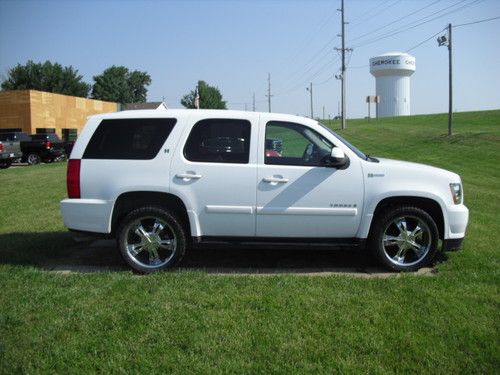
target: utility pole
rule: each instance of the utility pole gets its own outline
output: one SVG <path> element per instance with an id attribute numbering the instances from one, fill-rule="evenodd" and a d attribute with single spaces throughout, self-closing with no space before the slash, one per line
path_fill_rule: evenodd
<path id="1" fill-rule="evenodd" d="M 325 120 L 325 107 L 323 104 L 322 110 L 323 116 L 322 115 L 322 120 Z"/>
<path id="2" fill-rule="evenodd" d="M 255 104 L 255 93 L 253 93 L 253 111 L 254 113 L 256 109 Z"/>
<path id="3" fill-rule="evenodd" d="M 346 51 L 349 52 L 353 50 L 345 47 L 345 24 L 348 22 L 345 22 L 344 17 L 345 10 L 344 5 L 344 0 L 341 0 L 341 9 L 337 10 L 341 12 L 341 42 L 342 46 L 340 50 L 341 51 L 342 64 L 341 67 L 341 93 L 342 109 L 341 116 L 342 120 L 342 124 L 341 128 L 344 129 L 346 128 L 346 70 L 345 57 Z M 336 50 L 339 50 L 337 47 Z"/>
<path id="4" fill-rule="evenodd" d="M 271 95 L 271 82 L 270 73 L 268 73 L 268 94 L 266 95 L 268 98 L 268 111 L 271 112 L 271 97 L 274 95 Z"/>
<path id="5" fill-rule="evenodd" d="M 310 92 L 310 109 L 311 113 L 310 116 L 312 120 L 313 118 L 313 92 L 312 83 L 311 81 L 310 85 L 311 86 L 305 89 Z"/>
<path id="6" fill-rule="evenodd" d="M 448 44 L 449 60 L 449 103 L 448 126 L 448 135 L 450 136 L 452 135 L 453 115 L 452 107 L 453 103 L 452 80 L 452 27 L 451 22 L 448 26 L 448 36 L 449 40 Z"/>
<path id="7" fill-rule="evenodd" d="M 452 130 L 453 124 L 453 106 L 452 75 L 452 24 L 450 23 L 447 28 L 447 37 L 443 35 L 437 38 L 438 44 L 440 46 L 446 45 L 448 47 L 449 61 L 449 100 L 448 121 L 448 136 L 451 136 L 453 132 Z"/>

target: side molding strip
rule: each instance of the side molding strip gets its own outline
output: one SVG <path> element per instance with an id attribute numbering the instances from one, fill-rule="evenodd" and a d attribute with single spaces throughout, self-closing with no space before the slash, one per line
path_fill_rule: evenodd
<path id="1" fill-rule="evenodd" d="M 300 215 L 323 216 L 356 216 L 358 211 L 357 212 L 357 208 L 319 208 L 297 207 L 257 207 L 257 215 Z"/>
<path id="2" fill-rule="evenodd" d="M 252 206 L 233 206 L 211 205 L 206 205 L 205 209 L 207 213 L 218 213 L 239 214 L 253 214 L 254 211 Z"/>

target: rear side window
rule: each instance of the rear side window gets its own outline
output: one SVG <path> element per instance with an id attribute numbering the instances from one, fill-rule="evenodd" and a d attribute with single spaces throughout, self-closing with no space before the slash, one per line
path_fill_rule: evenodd
<path id="1" fill-rule="evenodd" d="M 249 162 L 250 137 L 251 125 L 249 121 L 237 119 L 206 119 L 198 122 L 194 125 L 188 138 L 184 150 L 184 155 L 187 160 L 201 162 L 236 163 L 245 164 Z"/>
<path id="2" fill-rule="evenodd" d="M 153 159 L 158 153 L 160 149 L 165 142 L 176 123 L 176 119 L 168 118 L 160 119 L 113 119 L 103 120 L 99 125 L 91 138 L 83 155 L 83 159 L 129 159 L 146 160 Z"/>

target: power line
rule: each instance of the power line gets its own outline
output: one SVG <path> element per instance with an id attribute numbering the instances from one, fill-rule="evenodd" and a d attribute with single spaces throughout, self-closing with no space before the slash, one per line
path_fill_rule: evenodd
<path id="1" fill-rule="evenodd" d="M 354 25 L 358 24 L 367 19 L 374 16 L 375 15 L 380 13 L 384 10 L 396 4 L 399 0 L 380 11 L 372 15 L 371 12 L 384 5 L 388 3 L 393 0 L 387 0 L 377 5 L 359 16 L 351 20 L 350 25 Z M 370 16 L 366 15 L 370 14 Z"/>
<path id="2" fill-rule="evenodd" d="M 392 25 L 393 24 L 398 22 L 404 19 L 432 6 L 439 2 L 444 1 L 442 0 L 437 0 L 429 4 L 416 10 L 401 17 L 400 17 L 392 22 L 366 33 L 358 36 L 351 39 L 351 42 L 362 38 L 365 36 L 372 34 L 378 31 L 386 28 Z"/>
<path id="3" fill-rule="evenodd" d="M 441 18 L 446 15 L 456 12 L 465 8 L 473 5 L 482 0 L 476 0 L 470 3 L 465 4 L 460 7 L 435 17 L 419 23 L 412 26 L 408 27 L 412 23 L 393 30 L 385 34 L 380 35 L 375 38 L 354 46 L 356 48 L 377 42 L 377 41 L 385 39 L 415 28 L 435 20 Z M 453 5 L 455 6 L 465 1 L 463 0 Z M 444 9 L 441 10 L 433 14 L 441 13 Z M 431 15 L 427 16 L 421 19 L 429 18 L 427 17 L 433 16 Z M 419 21 L 415 21 L 411 23 L 418 22 Z"/>
<path id="4" fill-rule="evenodd" d="M 471 25 L 480 23 L 487 22 L 498 19 L 500 19 L 500 16 L 496 16 L 498 17 L 494 17 L 486 19 L 476 21 L 472 22 L 455 25 L 451 26 L 454 28 Z"/>
<path id="5" fill-rule="evenodd" d="M 428 41 L 432 39 L 439 34 L 444 30 L 447 28 L 443 29 L 442 29 L 428 38 L 424 40 L 416 45 L 406 50 L 405 52 L 409 52 L 415 49 Z"/>
<path id="6" fill-rule="evenodd" d="M 322 65 L 314 74 L 309 76 L 305 79 L 301 81 L 297 84 L 293 85 L 290 89 L 284 90 L 284 92 L 280 92 L 274 95 L 277 96 L 281 96 L 299 90 L 297 89 L 302 89 L 302 86 L 308 81 L 313 80 L 320 74 L 325 71 L 328 67 L 332 66 L 339 57 L 338 56 L 334 56 L 334 58 L 327 61 L 326 64 Z"/>
<path id="7" fill-rule="evenodd" d="M 302 53 L 305 48 L 310 45 L 310 42 L 318 35 L 320 35 L 320 32 L 335 15 L 336 11 L 335 6 L 334 8 L 331 12 L 323 21 L 319 23 L 319 25 L 316 29 L 311 31 L 307 38 L 303 39 L 305 43 L 301 43 L 301 47 L 297 50 L 295 54 L 291 55 L 290 59 L 293 60 L 301 53 Z"/>
<path id="8" fill-rule="evenodd" d="M 369 67 L 369 65 L 367 64 L 365 65 L 361 65 L 349 67 L 351 69 L 359 69 L 367 67 Z"/>
<path id="9" fill-rule="evenodd" d="M 384 39 L 419 26 L 431 21 L 433 20 L 428 18 L 430 18 L 449 9 L 457 6 L 469 0 L 459 0 L 459 1 L 427 15 L 391 30 L 374 37 L 373 39 L 370 39 L 357 45 L 356 48 L 362 46 L 376 42 L 376 41 Z M 444 14 L 437 17 L 438 18 L 443 16 Z M 391 22 L 390 25 L 394 24 L 394 22 Z M 481 0 L 474 0 L 479 1 Z"/>

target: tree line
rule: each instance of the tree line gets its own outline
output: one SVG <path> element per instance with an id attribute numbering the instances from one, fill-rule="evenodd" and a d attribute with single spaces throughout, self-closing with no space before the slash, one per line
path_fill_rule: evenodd
<path id="1" fill-rule="evenodd" d="M 104 70 L 102 74 L 94 76 L 92 85 L 83 81 L 83 76 L 78 74 L 78 70 L 70 66 L 66 66 L 48 61 L 41 63 L 36 63 L 30 60 L 25 65 L 19 64 L 9 70 L 6 78 L 0 85 L 2 90 L 25 90 L 30 89 L 74 96 L 114 102 L 125 104 L 147 102 L 147 88 L 152 82 L 150 75 L 146 72 L 135 70 L 130 70 L 124 66 L 112 66 Z M 186 94 L 181 100 L 181 104 L 187 108 L 196 108 L 198 102 L 198 108 L 226 109 L 226 102 L 222 99 L 222 95 L 217 87 L 210 86 L 204 81 L 199 80 L 195 89 Z"/>

